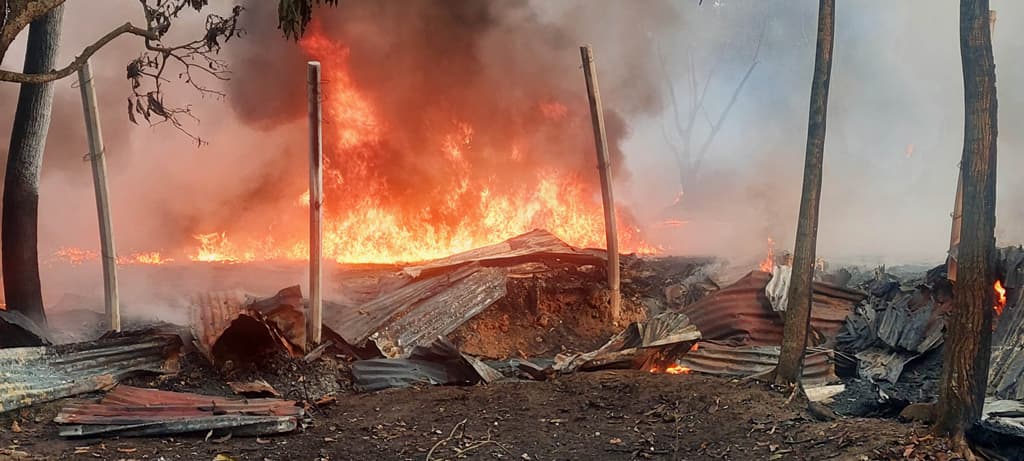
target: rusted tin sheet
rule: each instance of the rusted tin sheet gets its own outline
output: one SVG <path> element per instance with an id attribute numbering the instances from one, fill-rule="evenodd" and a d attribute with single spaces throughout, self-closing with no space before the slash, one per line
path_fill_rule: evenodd
<path id="1" fill-rule="evenodd" d="M 405 267 L 402 271 L 412 277 L 418 277 L 425 273 L 449 268 L 475 262 L 485 266 L 501 265 L 508 266 L 530 259 L 545 257 L 598 265 L 605 257 L 598 252 L 576 249 L 545 230 L 534 230 L 529 232 L 496 244 L 475 249 L 423 264 Z"/>
<path id="2" fill-rule="evenodd" d="M 177 371 L 181 342 L 177 335 L 150 332 L 125 333 L 119 337 L 89 342 L 47 347 L 31 347 L 0 349 L 0 412 L 112 387 L 122 378 L 136 372 L 172 373 Z"/>
<path id="3" fill-rule="evenodd" d="M 407 357 L 415 346 L 427 343 L 437 338 L 446 336 L 467 321 L 506 295 L 506 270 L 502 268 L 483 268 L 462 279 L 436 295 L 416 304 L 413 308 L 373 334 L 370 338 L 385 356 L 390 358 Z"/>
<path id="4" fill-rule="evenodd" d="M 771 274 L 755 270 L 733 284 L 681 309 L 697 327 L 705 340 L 730 340 L 739 344 L 769 346 L 781 344 L 782 335 L 782 320 L 779 313 L 773 311 L 765 293 Z M 814 287 L 811 324 L 813 328 L 829 337 L 835 337 L 853 306 L 865 296 L 854 291 L 815 282 Z"/>
<path id="5" fill-rule="evenodd" d="M 60 435 L 67 437 L 100 436 L 144 436 L 213 431 L 229 432 L 234 435 L 259 435 L 292 431 L 297 427 L 298 421 L 303 415 L 303 409 L 293 401 L 277 399 L 233 399 L 195 394 L 164 391 L 126 386 L 118 386 L 97 404 L 77 404 L 64 407 L 54 420 L 61 425 Z"/>
<path id="6" fill-rule="evenodd" d="M 579 370 L 589 371 L 613 368 L 640 369 L 661 369 L 689 350 L 693 343 L 701 337 L 701 333 L 684 314 L 673 312 L 665 312 L 644 322 L 634 322 L 600 348 L 592 352 L 573 354 L 558 354 L 551 370 L 561 373 L 567 373 Z"/>
<path id="7" fill-rule="evenodd" d="M 282 290 L 270 298 L 257 299 L 238 290 L 202 293 L 193 298 L 190 308 L 190 327 L 196 346 L 211 362 L 215 362 L 214 346 L 236 320 L 244 316 L 266 325 L 267 334 L 284 349 L 294 356 L 301 355 L 306 343 L 305 320 L 301 291 L 297 285 Z"/>
<path id="8" fill-rule="evenodd" d="M 779 346 L 736 346 L 700 341 L 696 350 L 691 351 L 678 360 L 679 364 L 694 371 L 710 374 L 729 376 L 750 376 L 768 372 L 777 365 L 779 357 Z M 807 350 L 804 361 L 803 379 L 804 385 L 819 385 L 838 381 L 835 371 L 832 350 Z"/>

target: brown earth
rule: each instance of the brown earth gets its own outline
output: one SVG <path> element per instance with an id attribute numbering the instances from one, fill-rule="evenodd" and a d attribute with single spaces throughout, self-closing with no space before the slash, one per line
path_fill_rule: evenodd
<path id="1" fill-rule="evenodd" d="M 786 396 L 757 383 L 732 381 L 705 375 L 655 375 L 643 372 L 619 371 L 569 375 L 550 382 L 511 382 L 472 387 L 430 387 L 386 391 L 373 394 L 341 394 L 335 404 L 312 411 L 307 427 L 298 433 L 257 438 L 204 439 L 203 435 L 168 438 L 61 440 L 52 419 L 62 403 L 39 406 L 0 416 L 0 459 L 170 459 L 211 460 L 221 453 L 236 459 L 272 460 L 357 459 L 402 460 L 448 459 L 561 460 L 593 459 L 736 460 L 796 460 L 955 459 L 941 441 L 927 436 L 925 427 L 878 419 L 846 418 L 829 422 L 814 421 L 806 412 L 785 408 Z"/>

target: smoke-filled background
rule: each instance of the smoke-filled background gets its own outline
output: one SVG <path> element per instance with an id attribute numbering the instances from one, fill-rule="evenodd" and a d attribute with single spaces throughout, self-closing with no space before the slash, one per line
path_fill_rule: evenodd
<path id="1" fill-rule="evenodd" d="M 406 1 L 343 0 L 338 8 L 317 9 L 317 31 L 348 49 L 350 77 L 390 125 L 371 157 L 388 190 L 420 205 L 445 184 L 446 174 L 430 167 L 439 151 L 421 147 L 457 121 L 472 122 L 478 145 L 524 144 L 526 162 L 487 165 L 508 173 L 499 183 L 509 186 L 528 170 L 549 166 L 576 171 L 596 185 L 595 163 L 578 47 L 586 42 L 594 46 L 613 148 L 617 199 L 649 241 L 671 253 L 716 255 L 751 262 L 763 256 L 768 237 L 791 249 L 799 199 L 814 48 L 817 0 L 673 1 L 664 0 Z M 277 28 L 275 2 L 249 1 L 242 16 L 247 35 L 227 43 L 221 55 L 233 67 L 232 81 L 216 84 L 227 96 L 206 100 L 180 82 L 171 85 L 167 100 L 190 104 L 201 122 L 185 126 L 210 144 L 202 148 L 167 124 L 151 127 L 131 125 L 126 115 L 124 65 L 142 50 L 140 41 L 124 36 L 93 57 L 105 140 L 118 253 L 157 250 L 170 254 L 195 245 L 194 234 L 223 230 L 271 234 L 304 228 L 305 212 L 294 203 L 307 187 L 304 53 L 301 45 L 285 40 Z M 875 263 L 940 262 L 946 252 L 962 136 L 963 110 L 957 10 L 954 2 L 876 0 L 838 4 L 818 253 L 827 258 Z M 40 252 L 43 258 L 64 246 L 98 250 L 96 216 L 79 97 L 72 78 L 59 82 L 40 189 Z M 1024 7 L 1006 0 L 991 2 L 998 15 L 994 35 L 1000 103 L 998 234 L 1001 243 L 1024 242 L 1013 174 L 1023 166 L 1013 153 L 1020 136 L 1012 127 L 1024 117 L 1024 93 L 1013 86 L 1024 69 L 1014 58 L 1024 46 L 1014 35 L 1024 19 Z M 60 62 L 69 62 L 83 46 L 124 21 L 142 22 L 137 6 L 112 0 L 68 1 Z M 690 113 L 691 98 L 707 91 L 692 135 L 698 149 L 729 103 L 759 48 L 757 63 L 709 146 L 704 161 L 684 187 L 676 159 L 676 112 Z M 99 293 L 99 270 L 77 270 L 74 278 L 62 275 L 62 263 L 54 261 L 42 268 L 48 304 L 67 291 Z M 18 86 L 0 83 L 0 127 L 11 127 Z M 194 16 L 175 26 L 173 35 L 185 38 L 198 32 L 203 18 Z M 24 33 L 0 67 L 21 69 Z M 547 102 L 565 105 L 565 118 L 546 116 L 536 109 Z M 473 151 L 475 165 L 485 164 L 494 152 Z M 328 206 L 346 190 L 328 187 Z M 228 11 L 233 2 L 213 2 L 217 11 Z M 7 147 L 9 132 L 0 129 L 0 146 Z M 151 279 L 139 292 L 163 284 Z"/>

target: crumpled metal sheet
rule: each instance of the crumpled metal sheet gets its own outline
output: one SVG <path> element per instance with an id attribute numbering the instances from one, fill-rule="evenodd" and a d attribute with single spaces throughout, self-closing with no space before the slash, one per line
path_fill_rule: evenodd
<path id="1" fill-rule="evenodd" d="M 783 265 L 774 265 L 772 269 L 772 276 L 765 288 L 766 295 L 773 310 L 781 312 L 786 310 L 788 303 L 788 296 L 789 286 L 792 274 L 792 267 Z"/>
<path id="2" fill-rule="evenodd" d="M 509 266 L 540 256 L 545 256 L 591 264 L 598 264 L 605 260 L 604 252 L 575 249 L 546 230 L 534 230 L 499 243 L 475 249 L 419 265 L 404 267 L 403 272 L 412 277 L 418 277 L 427 272 L 443 270 L 473 262 L 486 266 L 496 265 Z"/>
<path id="3" fill-rule="evenodd" d="M 713 375 L 746 377 L 770 372 L 778 363 L 780 347 L 776 346 L 736 346 L 705 341 L 699 341 L 697 349 L 689 352 L 678 360 L 679 364 L 694 371 Z M 838 381 L 835 371 L 832 350 L 808 349 L 805 353 L 802 383 L 808 386 L 821 385 Z"/>
<path id="4" fill-rule="evenodd" d="M 641 369 L 662 368 L 683 354 L 701 337 L 701 333 L 690 321 L 686 315 L 676 312 L 665 312 L 644 322 L 634 322 L 597 350 L 585 353 L 569 354 L 560 354 L 556 358 L 551 370 L 561 373 L 568 373 L 580 370 L 587 371 L 614 368 Z"/>
<path id="5" fill-rule="evenodd" d="M 409 356 L 414 347 L 428 342 L 436 338 L 446 336 L 457 328 L 506 295 L 507 273 L 504 268 L 482 268 L 472 274 L 465 277 L 439 293 L 416 304 L 408 311 L 372 334 L 370 340 L 374 342 L 385 357 L 396 358 Z"/>
<path id="6" fill-rule="evenodd" d="M 764 346 L 774 346 L 782 343 L 782 319 L 779 313 L 773 311 L 764 290 L 772 275 L 755 270 L 733 284 L 681 309 L 699 329 L 704 340 L 732 341 L 737 344 Z M 863 293 L 815 281 L 811 317 L 811 327 L 829 337 L 835 337 L 856 303 L 866 297 Z"/>
<path id="7" fill-rule="evenodd" d="M 48 333 L 31 320 L 19 312 L 0 309 L 0 348 L 5 347 L 16 347 L 39 346 L 50 344 L 52 342 Z"/>
<path id="8" fill-rule="evenodd" d="M 63 408 L 54 420 L 60 427 L 60 435 L 66 437 L 127 436 L 150 436 L 213 431 L 230 433 L 237 436 L 252 436 L 294 431 L 304 412 L 294 401 L 268 398 L 264 399 L 234 399 L 195 394 L 147 389 L 121 385 L 110 392 L 98 403 L 73 404 Z"/>
<path id="9" fill-rule="evenodd" d="M 196 346 L 211 362 L 215 362 L 214 347 L 225 332 L 242 316 L 247 316 L 268 326 L 267 333 L 284 349 L 294 356 L 301 355 L 306 344 L 305 317 L 300 287 L 294 286 L 282 290 L 272 297 L 261 299 L 250 296 L 239 290 L 212 292 L 198 294 L 193 298 L 190 308 L 190 327 Z"/>
<path id="10" fill-rule="evenodd" d="M 387 356 L 396 357 L 409 353 L 415 345 L 433 340 L 436 335 L 424 336 L 434 331 L 446 334 L 504 295 L 506 280 L 504 270 L 500 268 L 485 269 L 475 264 L 470 264 L 448 272 L 422 278 L 360 306 L 325 305 L 324 324 L 349 344 L 362 348 L 375 333 L 382 332 L 377 337 L 386 350 L 381 349 Z M 429 321 L 422 326 L 410 321 L 414 319 Z M 423 331 L 415 331 L 419 327 L 425 327 Z"/>
<path id="11" fill-rule="evenodd" d="M 123 333 L 116 337 L 91 342 L 45 347 L 29 347 L 0 349 L 0 413 L 35 404 L 112 387 L 122 378 L 137 372 L 172 373 L 178 371 L 178 359 L 182 343 L 178 335 L 147 332 Z"/>
<path id="12" fill-rule="evenodd" d="M 980 425 L 988 429 L 1008 435 L 1019 437 L 1024 437 L 1024 402 L 1017 400 L 1001 400 L 988 398 L 984 403 Z"/>
<path id="13" fill-rule="evenodd" d="M 1004 399 L 1024 400 L 1024 301 L 1024 290 L 1013 289 L 1014 299 L 1009 299 L 1006 307 L 998 320 L 998 324 L 994 334 L 989 374 L 989 389 L 997 396 Z"/>
<path id="14" fill-rule="evenodd" d="M 501 374 L 475 357 L 462 353 L 453 345 L 442 338 L 438 338 L 428 345 L 415 347 L 408 358 L 359 360 L 352 364 L 353 385 L 358 391 L 369 392 L 396 387 L 408 387 L 418 385 L 471 385 L 479 383 L 489 383 L 502 378 Z"/>

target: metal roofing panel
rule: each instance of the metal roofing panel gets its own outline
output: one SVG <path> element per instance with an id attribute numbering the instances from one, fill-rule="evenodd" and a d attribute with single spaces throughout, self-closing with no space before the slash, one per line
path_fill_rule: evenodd
<path id="1" fill-rule="evenodd" d="M 417 277 L 426 272 L 439 270 L 473 262 L 479 262 L 485 265 L 503 264 L 523 257 L 544 255 L 553 256 L 596 263 L 602 261 L 603 257 L 594 252 L 574 248 L 547 231 L 543 230 L 534 230 L 499 243 L 471 250 L 444 258 L 425 263 L 404 268 L 403 272 L 413 277 Z"/>
<path id="2" fill-rule="evenodd" d="M 467 321 L 506 295 L 506 271 L 502 268 L 484 268 L 455 283 L 442 292 L 417 304 L 413 309 L 405 313 L 371 336 L 372 340 L 386 357 L 394 358 L 408 356 L 413 347 L 430 342 L 437 338 L 446 336 Z"/>
<path id="3" fill-rule="evenodd" d="M 440 338 L 428 344 L 415 347 L 408 359 L 375 359 L 355 361 L 352 366 L 353 384 L 358 391 L 369 392 L 395 387 L 407 387 L 417 385 L 442 385 L 447 384 L 470 385 L 482 382 L 490 382 L 501 378 L 500 373 L 473 357 L 462 353 L 449 342 Z"/>
<path id="4" fill-rule="evenodd" d="M 181 341 L 177 335 L 143 332 L 90 342 L 48 347 L 32 347 L 0 349 L 0 412 L 6 411 L 73 395 L 109 388 L 122 378 L 136 372 L 171 373 L 177 371 Z"/>
<path id="5" fill-rule="evenodd" d="M 782 336 L 782 320 L 779 313 L 773 312 L 765 292 L 765 288 L 772 275 L 755 270 L 733 284 L 681 309 L 700 330 L 704 340 L 734 340 L 744 344 L 769 346 L 781 344 Z M 813 328 L 831 337 L 837 334 L 858 299 L 863 298 L 863 294 L 825 284 L 815 283 L 814 288 L 811 323 Z"/>
<path id="6" fill-rule="evenodd" d="M 453 271 L 415 281 L 395 291 L 385 294 L 374 300 L 360 306 L 347 306 L 325 303 L 323 324 L 343 338 L 347 343 L 361 347 L 370 336 L 401 316 L 406 314 L 419 304 L 445 291 L 459 281 L 477 272 L 481 267 L 474 265 L 468 265 Z"/>
<path id="7" fill-rule="evenodd" d="M 689 352 L 678 360 L 679 364 L 694 371 L 710 374 L 730 376 L 750 376 L 770 371 L 777 365 L 779 357 L 779 346 L 734 346 L 702 341 L 698 343 L 697 349 Z M 803 382 L 808 385 L 818 385 L 837 381 L 831 350 L 819 350 L 809 349 L 805 354 L 803 374 Z"/>
<path id="8" fill-rule="evenodd" d="M 63 425 L 59 434 L 67 437 L 110 435 L 137 436 L 171 434 L 223 429 L 237 435 L 253 435 L 291 431 L 297 427 L 298 418 L 303 417 L 303 409 L 293 401 L 277 399 L 233 399 L 211 396 L 138 388 L 127 386 L 118 386 L 97 404 L 77 404 L 64 407 L 53 421 Z"/>
<path id="9" fill-rule="evenodd" d="M 286 350 L 294 355 L 299 354 L 305 347 L 306 342 L 305 319 L 301 292 L 298 286 L 292 286 L 281 290 L 272 297 L 260 299 L 250 296 L 239 290 L 200 293 L 193 297 L 190 307 L 190 328 L 197 348 L 212 362 L 214 345 L 239 317 L 245 315 L 253 318 L 267 325 L 268 333 Z"/>

